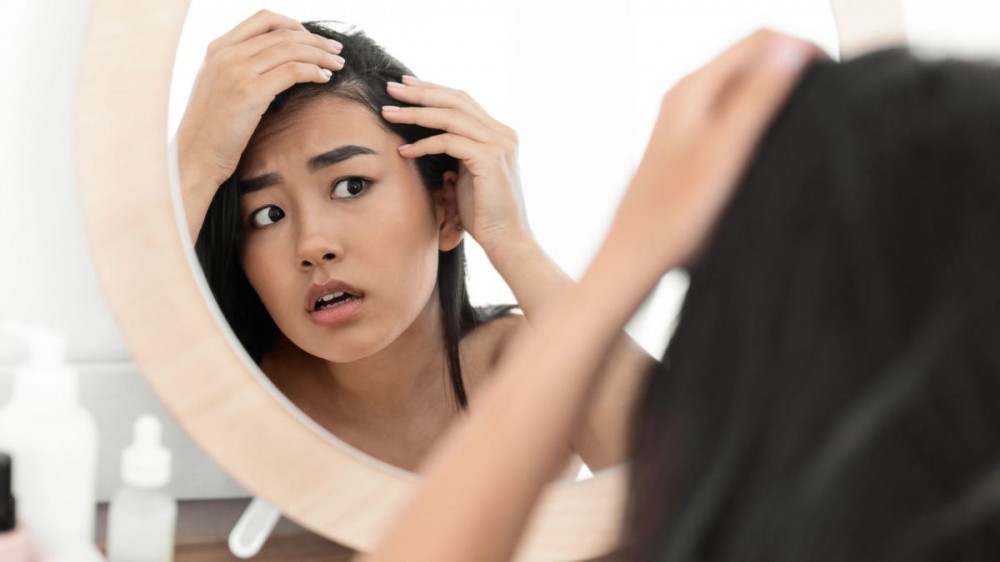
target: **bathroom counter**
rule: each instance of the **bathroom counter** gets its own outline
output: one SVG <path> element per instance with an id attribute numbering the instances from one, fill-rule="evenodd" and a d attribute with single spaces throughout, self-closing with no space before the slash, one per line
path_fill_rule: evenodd
<path id="1" fill-rule="evenodd" d="M 256 562 L 284 562 L 292 560 L 299 562 L 348 562 L 354 554 L 353 551 L 309 532 L 271 536 L 257 555 L 252 560 Z M 205 562 L 236 561 L 241 560 L 230 553 L 226 540 L 187 540 L 176 543 L 174 562 Z"/>
<path id="2" fill-rule="evenodd" d="M 183 500 L 178 502 L 178 513 L 174 554 L 174 562 L 197 562 L 240 561 L 228 550 L 228 535 L 248 503 L 250 498 L 208 500 Z M 348 548 L 330 541 L 286 519 L 282 518 L 264 544 L 257 556 L 251 559 L 255 562 L 293 561 L 302 562 L 324 561 L 329 562 L 348 562 L 355 553 Z M 106 537 L 107 504 L 100 504 L 97 515 L 97 537 Z M 101 540 L 97 543 L 102 552 L 106 552 L 106 544 Z"/>

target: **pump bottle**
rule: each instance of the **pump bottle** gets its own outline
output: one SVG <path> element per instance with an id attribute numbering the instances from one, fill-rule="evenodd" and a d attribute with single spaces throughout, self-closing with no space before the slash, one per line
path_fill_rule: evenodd
<path id="1" fill-rule="evenodd" d="M 121 471 L 123 486 L 113 497 L 109 506 L 108 539 L 108 550 L 109 562 L 171 562 L 173 558 L 173 549 L 176 515 L 176 501 L 163 490 L 170 480 L 171 452 L 161 444 L 161 425 L 158 419 L 149 415 L 144 415 L 137 420 L 134 426 L 134 442 L 123 452 Z"/>
<path id="2" fill-rule="evenodd" d="M 19 463 L 13 479 L 14 494 L 17 498 L 21 521 L 31 528 L 41 558 L 49 562 L 90 562 L 103 560 L 94 541 L 97 437 L 96 426 L 91 416 L 78 401 L 77 372 L 64 360 L 65 338 L 56 333 L 38 328 L 8 324 L 2 330 L 24 340 L 28 349 L 28 360 L 15 370 L 12 398 L 0 411 L 0 449 L 10 454 Z"/>

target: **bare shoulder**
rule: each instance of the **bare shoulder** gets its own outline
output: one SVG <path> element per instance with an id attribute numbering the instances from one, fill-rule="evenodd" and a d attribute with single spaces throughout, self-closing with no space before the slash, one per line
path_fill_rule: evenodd
<path id="1" fill-rule="evenodd" d="M 492 370 L 516 333 L 528 326 L 526 318 L 521 313 L 510 313 L 483 324 L 466 334 L 461 341 L 461 356 L 463 376 L 471 390 L 485 379 Z"/>

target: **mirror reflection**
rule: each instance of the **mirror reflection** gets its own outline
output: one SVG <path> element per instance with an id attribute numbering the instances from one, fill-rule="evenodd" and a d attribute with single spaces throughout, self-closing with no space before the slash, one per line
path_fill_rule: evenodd
<path id="1" fill-rule="evenodd" d="M 639 123 L 652 123 L 664 81 L 670 81 L 671 67 L 654 77 L 640 71 L 652 59 L 661 67 L 671 66 L 677 76 L 689 70 L 682 56 L 669 63 L 650 48 L 663 30 L 643 27 L 650 17 L 677 23 L 654 7 L 637 3 L 613 12 L 600 6 L 576 7 L 568 14 L 563 3 L 488 3 L 459 13 L 445 26 L 424 12 L 329 14 L 329 5 L 251 13 L 229 10 L 195 52 L 199 70 L 188 91 L 176 133 L 183 205 L 196 251 L 217 303 L 241 344 L 274 386 L 299 409 L 339 439 L 380 460 L 411 471 L 450 422 L 475 405 L 478 391 L 513 338 L 530 337 L 530 322 L 577 277 L 593 250 L 647 132 Z M 577 436 L 566 446 L 576 454 L 561 476 L 574 477 L 583 463 L 593 471 L 622 462 L 634 390 L 663 345 L 668 326 L 635 324 L 636 340 L 623 335 L 605 381 Z M 711 52 L 745 30 L 762 24 L 758 15 L 735 29 L 717 28 L 718 41 L 694 42 L 702 52 Z M 683 281 L 669 280 L 663 299 L 676 303 Z M 388 20 L 411 22 L 421 32 L 393 33 Z M 302 25 L 298 21 L 331 16 L 358 26 L 326 21 Z M 815 6 L 813 20 L 823 20 L 829 12 Z M 493 23 L 497 17 L 510 24 L 501 34 Z M 435 70 L 412 79 L 419 64 Z M 190 18 L 200 18 L 196 1 Z M 429 12 L 439 20 L 445 9 Z"/>

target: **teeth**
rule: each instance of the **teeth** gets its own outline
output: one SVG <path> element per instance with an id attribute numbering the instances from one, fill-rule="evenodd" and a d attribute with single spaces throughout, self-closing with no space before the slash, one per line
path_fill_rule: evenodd
<path id="1" fill-rule="evenodd" d="M 317 300 L 314 306 L 315 311 L 325 308 L 335 306 L 340 303 L 335 303 L 334 301 L 346 302 L 354 298 L 354 296 L 342 291 L 325 295 Z"/>

